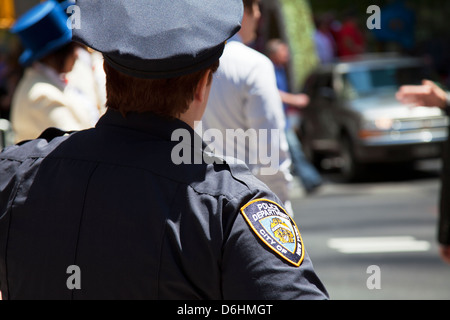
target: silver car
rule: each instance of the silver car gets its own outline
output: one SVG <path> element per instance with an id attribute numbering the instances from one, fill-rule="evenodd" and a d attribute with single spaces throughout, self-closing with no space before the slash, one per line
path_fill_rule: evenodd
<path id="1" fill-rule="evenodd" d="M 362 177 L 369 164 L 394 163 L 412 163 L 417 160 L 441 157 L 443 143 L 447 138 L 449 121 L 444 112 L 438 108 L 418 107 L 401 104 L 394 98 L 399 86 L 406 84 L 420 84 L 423 79 L 432 77 L 430 70 L 421 59 L 401 57 L 366 57 L 319 67 L 307 80 L 304 91 L 311 97 L 310 105 L 304 110 L 299 134 L 305 153 L 317 165 L 326 157 L 333 157 L 339 161 L 342 172 L 347 179 L 352 180 Z"/>

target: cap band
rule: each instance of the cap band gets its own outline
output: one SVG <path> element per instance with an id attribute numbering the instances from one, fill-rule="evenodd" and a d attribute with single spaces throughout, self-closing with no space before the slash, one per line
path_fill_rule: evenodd
<path id="1" fill-rule="evenodd" d="M 223 43 L 218 46 L 209 50 L 202 55 L 204 59 L 198 58 L 196 63 L 187 67 L 169 70 L 168 66 L 164 66 L 162 61 L 150 60 L 140 60 L 135 68 L 125 65 L 130 64 L 130 60 L 124 59 L 120 61 L 122 59 L 107 54 L 103 54 L 105 61 L 113 68 L 120 72 L 130 76 L 145 79 L 164 79 L 178 77 L 199 71 L 205 69 L 215 62 L 220 58 L 224 51 L 225 43 Z"/>

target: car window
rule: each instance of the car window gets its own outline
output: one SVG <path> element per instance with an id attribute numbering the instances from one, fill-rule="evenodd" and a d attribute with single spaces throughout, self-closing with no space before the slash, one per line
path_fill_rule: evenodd
<path id="1" fill-rule="evenodd" d="M 354 99 L 368 96 L 375 93 L 384 92 L 395 92 L 401 86 L 407 84 L 420 84 L 425 75 L 424 68 L 420 66 L 399 67 L 395 66 L 386 66 L 385 68 L 367 69 L 360 68 L 357 70 L 349 71 L 343 75 L 344 87 L 344 96 L 349 99 Z"/>

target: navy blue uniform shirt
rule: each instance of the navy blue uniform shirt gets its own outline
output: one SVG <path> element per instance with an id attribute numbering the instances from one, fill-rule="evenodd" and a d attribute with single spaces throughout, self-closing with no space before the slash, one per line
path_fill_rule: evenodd
<path id="1" fill-rule="evenodd" d="M 328 299 L 328 293 L 317 276 L 295 225 L 283 214 L 277 198 L 266 186 L 250 174 L 245 165 L 222 163 L 174 164 L 172 152 L 181 142 L 172 140 L 172 131 L 182 128 L 194 136 L 193 130 L 182 121 L 165 119 L 149 114 L 131 114 L 124 118 L 120 113 L 110 110 L 100 120 L 96 128 L 55 138 L 50 141 L 39 139 L 8 148 L 0 154 L 0 284 L 4 299 L 293 299 Z M 80 289 L 68 288 L 69 266 L 79 267 Z M 184 141 L 193 154 L 204 154 L 204 146 Z"/>

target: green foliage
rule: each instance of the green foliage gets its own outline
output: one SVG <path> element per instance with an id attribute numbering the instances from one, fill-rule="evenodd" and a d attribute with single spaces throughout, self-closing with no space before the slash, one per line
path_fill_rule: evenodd
<path id="1" fill-rule="evenodd" d="M 280 0 L 285 21 L 286 29 L 292 54 L 293 71 L 294 83 L 298 85 L 293 90 L 300 90 L 304 80 L 307 75 L 318 63 L 315 47 L 313 40 L 314 26 L 311 9 L 307 0 Z"/>

